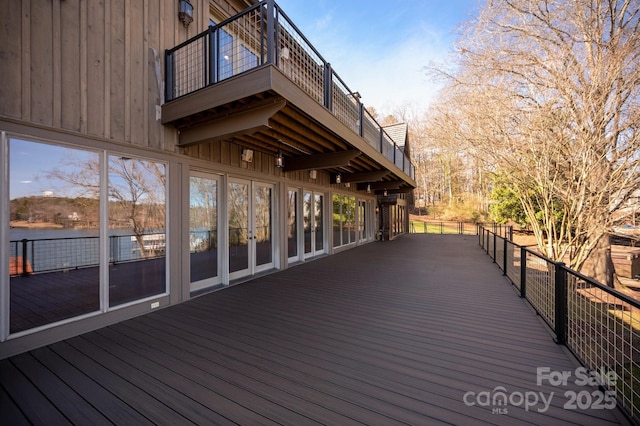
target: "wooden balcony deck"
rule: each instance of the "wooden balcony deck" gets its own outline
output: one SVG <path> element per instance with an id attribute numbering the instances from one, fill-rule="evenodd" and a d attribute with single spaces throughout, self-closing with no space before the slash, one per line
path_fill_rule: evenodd
<path id="1" fill-rule="evenodd" d="M 503 277 L 472 236 L 408 235 L 393 241 L 371 244 L 307 263 L 106 328 L 0 361 L 0 410 L 4 424 L 192 424 L 398 424 L 598 424 L 618 424 L 624 420 L 615 410 L 565 410 L 566 391 L 593 391 L 569 380 L 567 386 L 537 385 L 536 367 L 549 367 L 551 371 L 574 371 L 577 366 Z M 522 406 L 477 405 L 479 392 L 491 392 L 501 386 L 514 403 L 529 391 L 552 400 L 546 412 L 542 401 L 526 409 Z"/>

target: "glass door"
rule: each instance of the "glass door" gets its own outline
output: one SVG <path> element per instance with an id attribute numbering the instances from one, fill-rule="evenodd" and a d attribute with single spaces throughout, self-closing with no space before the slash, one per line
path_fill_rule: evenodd
<path id="1" fill-rule="evenodd" d="M 298 228 L 299 221 L 298 218 L 299 194 L 299 190 L 295 189 L 288 189 L 287 210 L 287 219 L 286 223 L 287 237 L 287 249 L 288 261 L 289 263 L 297 261 L 300 259 L 300 251 L 298 245 L 299 245 L 298 238 L 299 233 Z"/>
<path id="2" fill-rule="evenodd" d="M 228 243 L 229 279 L 231 280 L 273 268 L 274 264 L 273 221 L 273 200 L 274 186 L 269 184 L 240 180 L 230 180 L 228 187 Z"/>
<path id="3" fill-rule="evenodd" d="M 324 203 L 324 195 L 308 191 L 304 191 L 303 200 L 303 223 L 304 245 L 304 257 L 308 258 L 316 256 L 325 252 L 325 239 L 323 211 Z"/>
<path id="4" fill-rule="evenodd" d="M 196 291 L 220 283 L 220 252 L 218 248 L 218 191 L 219 183 L 216 177 L 200 173 L 192 172 L 190 177 L 189 214 L 190 282 L 191 282 L 190 291 Z"/>

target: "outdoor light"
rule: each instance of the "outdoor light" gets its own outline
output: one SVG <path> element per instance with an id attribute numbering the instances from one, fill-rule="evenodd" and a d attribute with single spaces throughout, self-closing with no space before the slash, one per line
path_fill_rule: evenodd
<path id="1" fill-rule="evenodd" d="M 189 1 L 190 0 L 179 0 L 178 2 L 179 6 L 178 11 L 178 16 L 179 20 L 183 22 L 185 29 L 193 20 L 193 7 Z"/>
<path id="2" fill-rule="evenodd" d="M 244 161 L 250 163 L 253 161 L 253 150 L 249 149 L 243 149 L 242 152 L 241 157 L 242 161 Z"/>
<path id="3" fill-rule="evenodd" d="M 281 150 L 279 149 L 276 155 L 275 160 L 275 166 L 278 168 L 283 168 L 284 166 L 284 157 Z"/>
<path id="4" fill-rule="evenodd" d="M 341 175 L 339 172 L 336 176 L 336 184 L 340 184 L 341 182 Z"/>
<path id="5" fill-rule="evenodd" d="M 366 192 L 369 193 L 371 193 L 371 185 L 369 184 L 367 184 Z"/>
<path id="6" fill-rule="evenodd" d="M 383 193 L 383 197 L 384 195 L 386 197 L 388 194 L 386 188 Z"/>

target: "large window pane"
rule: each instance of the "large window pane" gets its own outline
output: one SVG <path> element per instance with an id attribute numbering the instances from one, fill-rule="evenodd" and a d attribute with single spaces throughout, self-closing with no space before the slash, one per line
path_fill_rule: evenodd
<path id="1" fill-rule="evenodd" d="M 248 228 L 249 220 L 248 216 L 249 210 L 249 185 L 245 183 L 235 182 L 230 182 L 228 188 L 228 229 L 229 251 L 229 272 L 231 273 L 244 270 L 249 268 L 249 241 Z"/>
<path id="2" fill-rule="evenodd" d="M 297 216 L 296 212 L 298 191 L 294 190 L 289 190 L 288 195 L 287 224 L 287 233 L 288 256 L 290 258 L 294 258 L 298 256 L 297 227 Z"/>
<path id="3" fill-rule="evenodd" d="M 341 231 L 342 221 L 342 201 L 341 203 L 342 196 L 338 194 L 333 194 L 333 216 L 332 220 L 333 224 L 333 247 L 338 247 L 342 245 L 342 235 Z"/>
<path id="4" fill-rule="evenodd" d="M 8 272 L 10 276 L 10 332 L 14 333 L 99 310 L 99 182 L 100 156 L 94 152 L 20 140 L 12 139 L 9 146 L 10 154 L 10 232 L 10 264 Z"/>
<path id="5" fill-rule="evenodd" d="M 166 263 L 165 250 L 166 246 L 165 219 L 165 164 L 118 156 L 109 156 L 108 164 L 109 172 L 108 190 L 109 194 L 109 240 L 110 254 L 109 277 L 109 305 L 113 306 L 166 292 Z"/>
<path id="6" fill-rule="evenodd" d="M 190 229 L 189 233 L 190 247 L 190 264 L 191 282 L 196 282 L 218 276 L 218 242 L 217 223 L 218 219 L 217 200 L 217 180 L 203 177 L 191 176 L 190 181 Z"/>
<path id="7" fill-rule="evenodd" d="M 254 201 L 255 225 L 254 238 L 256 245 L 256 266 L 272 263 L 273 259 L 272 232 L 272 188 L 258 185 L 255 190 Z"/>

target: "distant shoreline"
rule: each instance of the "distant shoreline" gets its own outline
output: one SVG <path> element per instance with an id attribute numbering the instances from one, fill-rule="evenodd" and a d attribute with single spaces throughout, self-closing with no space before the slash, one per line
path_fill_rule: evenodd
<path id="1" fill-rule="evenodd" d="M 60 224 L 56 224 L 48 222 L 40 222 L 18 221 L 10 221 L 10 228 L 18 228 L 41 229 L 59 229 L 64 227 Z"/>

